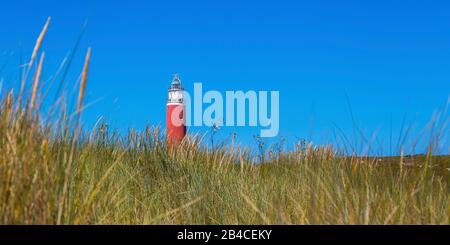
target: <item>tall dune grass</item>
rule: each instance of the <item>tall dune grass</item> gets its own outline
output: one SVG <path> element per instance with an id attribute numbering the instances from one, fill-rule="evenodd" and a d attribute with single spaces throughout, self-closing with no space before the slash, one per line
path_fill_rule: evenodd
<path id="1" fill-rule="evenodd" d="M 17 94 L 12 90 L 2 97 L 0 113 L 0 223 L 5 224 L 449 224 L 450 218 L 449 178 L 450 158 L 427 155 L 414 158 L 414 164 L 409 164 L 405 158 L 385 158 L 346 156 L 338 153 L 330 147 L 315 147 L 310 145 L 289 151 L 272 152 L 261 164 L 257 164 L 249 150 L 234 145 L 209 149 L 203 142 L 203 137 L 196 135 L 189 136 L 177 147 L 166 144 L 159 127 L 148 127 L 143 131 L 131 130 L 127 137 L 107 128 L 106 122 L 99 122 L 92 130 L 83 130 L 79 120 L 83 109 L 84 92 L 88 81 L 90 50 L 88 50 L 81 78 L 77 107 L 72 118 L 63 103 L 59 103 L 60 115 L 59 120 L 43 120 L 42 111 L 37 105 L 40 75 L 44 61 L 43 54 L 30 84 L 26 76 L 22 79 L 23 89 Z M 31 71 L 48 25 L 48 21 L 38 40 L 25 75 Z"/>

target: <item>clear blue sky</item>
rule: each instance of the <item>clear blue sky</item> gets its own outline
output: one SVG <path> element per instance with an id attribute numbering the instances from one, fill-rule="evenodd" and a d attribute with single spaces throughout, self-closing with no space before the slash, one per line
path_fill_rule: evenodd
<path id="1" fill-rule="evenodd" d="M 5 82 L 17 82 L 17 69 L 21 53 L 28 58 L 38 34 L 48 15 L 53 17 L 43 48 L 46 52 L 44 78 L 50 78 L 61 61 L 74 46 L 86 19 L 88 24 L 70 73 L 74 79 L 81 70 L 84 53 L 88 46 L 92 47 L 92 65 L 87 89 L 89 102 L 95 102 L 87 111 L 84 118 L 87 125 L 92 125 L 100 114 L 106 115 L 114 127 L 124 131 L 131 127 L 143 128 L 147 123 L 164 125 L 166 91 L 173 73 L 179 73 L 185 86 L 190 91 L 194 82 L 203 82 L 204 90 L 280 90 L 280 134 L 290 145 L 298 138 L 310 139 L 320 144 L 334 141 L 333 130 L 337 126 L 352 140 L 355 127 L 349 112 L 347 93 L 357 126 L 369 137 L 375 132 L 374 147 L 388 154 L 391 128 L 395 144 L 400 133 L 403 120 L 414 128 L 416 136 L 432 116 L 433 112 L 444 107 L 450 93 L 450 3 L 446 1 L 355 1 L 222 1 L 101 1 L 3 1 L 0 8 L 0 68 L 6 64 L 0 73 Z M 222 129 L 219 134 L 221 138 L 233 131 L 237 131 L 239 141 L 246 143 L 253 142 L 252 137 L 259 130 L 252 128 Z M 442 147 L 447 151 L 449 137 Z"/>

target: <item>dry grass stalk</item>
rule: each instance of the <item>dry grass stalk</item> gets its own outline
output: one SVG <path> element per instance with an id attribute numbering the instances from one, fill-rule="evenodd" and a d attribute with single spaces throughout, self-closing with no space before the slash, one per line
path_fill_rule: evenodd
<path id="1" fill-rule="evenodd" d="M 88 48 L 86 55 L 83 69 L 81 79 L 80 88 L 78 98 L 77 112 L 80 113 L 83 105 L 83 101 L 85 93 L 86 86 L 88 74 L 89 64 L 90 60 L 91 48 Z"/>
<path id="2" fill-rule="evenodd" d="M 11 117 L 12 112 L 14 103 L 13 102 L 14 91 L 15 90 L 11 89 L 6 98 L 6 102 L 5 100 L 3 115 L 6 120 L 4 121 L 9 121 Z"/>
<path id="3" fill-rule="evenodd" d="M 76 150 L 76 146 L 80 132 L 79 123 L 80 116 L 76 122 L 74 137 L 72 139 L 70 152 L 69 157 L 67 161 L 67 165 L 64 172 L 64 181 L 62 193 L 58 206 L 57 224 L 61 224 L 63 219 L 63 211 L 65 207 L 65 202 L 67 201 L 67 197 L 69 189 L 69 179 L 71 174 L 71 170 L 74 159 L 74 157 Z M 91 48 L 88 48 L 85 59 L 85 61 L 82 73 L 79 93 L 78 100 L 77 113 L 80 115 L 87 81 L 89 64 L 91 51 Z"/>
<path id="4" fill-rule="evenodd" d="M 45 35 L 47 31 L 51 18 L 52 17 L 48 17 L 46 22 L 41 32 L 36 41 L 35 47 L 34 47 L 32 55 L 30 60 L 28 66 L 31 67 L 34 61 L 41 46 Z"/>
<path id="5" fill-rule="evenodd" d="M 48 17 L 46 22 L 41 32 L 36 41 L 30 60 L 27 65 L 24 76 L 22 77 L 20 90 L 19 95 L 19 102 L 18 104 L 20 108 L 20 101 L 23 95 L 25 84 L 26 81 L 29 73 L 38 53 L 43 42 L 44 37 L 48 29 L 49 24 L 52 17 Z"/>
<path id="6" fill-rule="evenodd" d="M 30 116 L 32 115 L 34 108 L 36 100 L 39 83 L 42 70 L 43 63 L 45 55 L 45 53 L 42 53 L 34 79 L 32 90 L 31 98 L 30 101 L 29 110 Z"/>

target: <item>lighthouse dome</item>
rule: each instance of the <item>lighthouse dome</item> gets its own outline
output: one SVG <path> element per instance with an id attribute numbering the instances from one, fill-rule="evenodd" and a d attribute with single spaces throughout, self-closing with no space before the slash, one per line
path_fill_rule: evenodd
<path id="1" fill-rule="evenodd" d="M 179 78 L 178 74 L 175 74 L 173 77 L 169 90 L 169 91 L 176 90 L 183 90 L 183 89 L 180 78 Z"/>

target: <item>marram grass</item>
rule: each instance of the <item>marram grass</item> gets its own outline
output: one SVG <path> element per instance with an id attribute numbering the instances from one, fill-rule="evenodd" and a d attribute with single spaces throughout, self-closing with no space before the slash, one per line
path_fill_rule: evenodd
<path id="1" fill-rule="evenodd" d="M 338 154 L 330 147 L 310 147 L 271 154 L 261 164 L 255 164 L 249 151 L 233 145 L 213 150 L 205 146 L 199 135 L 188 136 L 177 148 L 166 144 L 159 127 L 147 129 L 141 132 L 131 130 L 127 136 L 121 136 L 101 122 L 91 130 L 81 130 L 80 116 L 83 110 L 83 100 L 87 79 L 90 54 L 89 49 L 82 73 L 76 111 L 70 115 L 61 101 L 58 107 L 58 120 L 44 120 L 37 94 L 43 58 L 39 62 L 31 83 L 24 76 L 24 90 L 31 90 L 30 99 L 22 90 L 17 96 L 12 90 L 2 97 L 0 111 L 0 224 L 7 224 L 449 224 L 450 219 L 449 158 L 429 155 L 414 158 L 415 165 L 405 164 L 404 158 L 384 158 L 354 157 Z M 24 74 L 29 74 L 48 25 L 47 23 Z"/>

